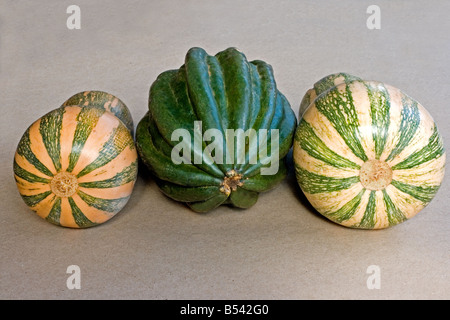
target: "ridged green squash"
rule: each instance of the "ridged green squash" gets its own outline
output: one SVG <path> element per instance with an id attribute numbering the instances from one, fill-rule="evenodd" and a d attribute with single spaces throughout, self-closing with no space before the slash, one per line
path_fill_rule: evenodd
<path id="1" fill-rule="evenodd" d="M 438 190 L 444 177 L 445 153 L 442 139 L 435 123 L 430 115 L 421 104 L 400 90 L 389 85 L 374 81 L 368 81 L 343 73 L 328 75 L 320 80 L 305 95 L 302 101 L 299 114 L 301 118 L 294 139 L 293 153 L 298 183 L 309 201 L 321 214 L 333 221 L 348 227 L 367 229 L 380 229 L 395 225 L 414 216 L 430 202 Z"/>
<path id="2" fill-rule="evenodd" d="M 229 48 L 212 56 L 208 55 L 202 48 L 192 48 L 187 53 L 184 64 L 177 70 L 170 70 L 160 74 L 150 88 L 149 109 L 136 128 L 136 145 L 141 158 L 157 178 L 158 185 L 163 193 L 174 200 L 187 203 L 195 212 L 207 212 L 223 204 L 229 204 L 241 208 L 247 208 L 256 203 L 259 193 L 275 187 L 286 175 L 285 157 L 291 147 L 296 124 L 296 117 L 284 95 L 278 91 L 271 66 L 263 61 L 248 61 L 243 53 L 233 48 Z M 256 132 L 258 139 L 227 139 L 227 130 L 241 129 L 245 133 Z M 262 174 L 262 169 L 270 166 L 277 149 L 277 170 L 271 174 Z M 178 150 L 186 161 L 174 161 L 174 154 L 178 156 Z M 180 129 L 189 137 L 182 140 L 179 135 L 175 135 Z M 222 134 L 205 139 L 213 132 Z M 257 159 L 252 156 L 258 148 Z M 266 149 L 266 154 L 258 152 Z M 186 148 L 179 150 L 181 144 Z M 268 136 L 263 135 L 265 129 Z"/>

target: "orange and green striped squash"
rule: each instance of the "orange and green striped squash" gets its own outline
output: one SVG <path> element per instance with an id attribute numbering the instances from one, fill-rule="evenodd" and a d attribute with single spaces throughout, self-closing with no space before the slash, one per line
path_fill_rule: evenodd
<path id="1" fill-rule="evenodd" d="M 133 139 L 129 130 L 121 120 L 103 108 L 75 105 L 61 107 L 48 113 L 33 123 L 25 132 L 19 142 L 14 159 L 14 174 L 18 189 L 25 203 L 41 217 L 54 224 L 65 227 L 78 228 L 87 228 L 106 222 L 120 211 L 129 200 L 137 177 L 138 158 Z"/>

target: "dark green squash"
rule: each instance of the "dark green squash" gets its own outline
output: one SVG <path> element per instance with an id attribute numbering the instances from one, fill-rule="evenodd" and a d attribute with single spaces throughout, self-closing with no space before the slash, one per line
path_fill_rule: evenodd
<path id="1" fill-rule="evenodd" d="M 278 185 L 286 176 L 285 157 L 292 145 L 294 132 L 296 125 L 296 117 L 284 95 L 277 90 L 272 67 L 263 61 L 247 61 L 245 55 L 234 48 L 229 48 L 213 56 L 208 55 L 202 48 L 192 48 L 187 53 L 184 64 L 177 70 L 171 70 L 161 73 L 150 88 L 149 103 L 149 110 L 139 123 L 136 130 L 136 142 L 140 157 L 156 177 L 158 185 L 163 193 L 174 200 L 187 203 L 192 210 L 199 212 L 207 212 L 223 204 L 229 204 L 241 208 L 247 208 L 256 203 L 260 192 L 266 191 Z M 256 132 L 258 140 L 234 138 L 227 139 L 227 129 L 240 129 L 245 133 Z M 173 159 L 174 149 L 180 146 L 184 142 L 189 153 L 189 159 L 177 165 Z M 173 137 L 177 129 L 183 129 L 188 135 L 188 142 Z M 277 170 L 270 174 L 262 174 L 261 169 L 269 167 L 276 160 Z M 208 141 L 204 136 L 205 132 L 220 132 Z M 238 150 L 243 150 L 244 156 L 238 157 Z M 196 142 L 194 137 L 202 137 L 201 142 Z M 267 153 L 259 153 L 265 146 Z M 249 158 L 256 153 L 257 159 Z M 278 157 L 273 158 L 278 148 Z M 200 122 L 201 128 L 194 126 Z M 215 147 L 211 149 L 212 141 Z"/>

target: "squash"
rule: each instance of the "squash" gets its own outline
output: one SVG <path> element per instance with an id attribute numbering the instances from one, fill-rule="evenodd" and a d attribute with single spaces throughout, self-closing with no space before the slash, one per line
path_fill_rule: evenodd
<path id="1" fill-rule="evenodd" d="M 14 158 L 14 175 L 19 192 L 25 203 L 41 217 L 51 223 L 64 227 L 85 228 L 101 224 L 107 221 L 119 212 L 129 200 L 137 177 L 138 157 L 133 138 L 129 130 L 122 121 L 104 108 L 95 106 L 95 99 L 91 108 L 90 103 L 78 105 L 70 105 L 66 103 L 61 107 L 46 114 L 29 126 L 20 140 Z M 117 99 L 109 100 L 109 106 Z"/>
<path id="2" fill-rule="evenodd" d="M 260 193 L 268 190 L 279 184 L 286 177 L 285 157 L 291 147 L 296 124 L 296 116 L 284 95 L 277 89 L 272 68 L 269 64 L 259 60 L 249 62 L 243 53 L 234 48 L 229 48 L 213 56 L 209 55 L 201 48 L 191 48 L 186 55 L 184 64 L 179 69 L 165 71 L 159 75 L 150 88 L 148 111 L 138 124 L 136 131 L 136 144 L 140 157 L 154 175 L 161 191 L 171 199 L 185 203 L 195 212 L 207 212 L 223 204 L 227 204 L 240 208 L 248 208 L 255 204 Z"/>
<path id="3" fill-rule="evenodd" d="M 421 104 L 397 88 L 377 81 L 365 81 L 357 77 L 343 73 L 336 73 L 323 78 L 307 91 L 301 103 L 299 114 L 301 116 L 295 135 L 293 146 L 293 155 L 297 180 L 307 199 L 318 212 L 332 221 L 347 227 L 366 229 L 382 229 L 398 224 L 414 216 L 432 200 L 441 185 L 444 175 L 446 157 L 442 139 L 433 118 Z"/>
<path id="4" fill-rule="evenodd" d="M 128 129 L 134 138 L 134 125 L 131 113 L 127 106 L 118 98 L 113 95 L 103 91 L 95 91 L 83 91 L 75 94 L 65 101 L 62 106 L 71 106 L 75 105 L 83 107 L 85 106 L 101 108 L 111 113 L 121 120 Z"/>

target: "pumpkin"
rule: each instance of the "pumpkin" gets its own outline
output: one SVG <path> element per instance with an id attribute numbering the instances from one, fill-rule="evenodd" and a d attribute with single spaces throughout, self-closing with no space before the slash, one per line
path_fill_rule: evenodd
<path id="1" fill-rule="evenodd" d="M 54 224 L 65 227 L 78 228 L 85 228 L 101 224 L 107 221 L 120 211 L 129 200 L 137 177 L 138 155 L 130 132 L 122 121 L 104 108 L 92 107 L 84 103 L 80 105 L 63 106 L 48 113 L 29 126 L 20 140 L 14 158 L 14 175 L 19 192 L 25 203 L 41 217 Z"/>
<path id="2" fill-rule="evenodd" d="M 293 154 L 297 180 L 307 199 L 318 212 L 332 221 L 347 227 L 366 229 L 381 229 L 398 224 L 414 216 L 430 202 L 438 191 L 444 176 L 445 156 L 443 142 L 433 118 L 419 102 L 395 87 L 376 81 L 365 81 L 357 77 L 343 73 L 328 75 L 319 81 L 305 94 L 300 107 L 300 119 L 295 135 L 293 146 Z"/>
<path id="3" fill-rule="evenodd" d="M 255 204 L 260 193 L 268 190 L 279 184 L 286 177 L 285 157 L 291 147 L 296 124 L 296 117 L 286 98 L 277 88 L 272 67 L 264 61 L 257 60 L 249 62 L 243 53 L 234 48 L 229 48 L 213 56 L 209 55 L 201 48 L 192 48 L 186 53 L 185 62 L 179 69 L 165 71 L 159 75 L 150 88 L 148 111 L 138 124 L 136 131 L 136 145 L 141 158 L 154 175 L 161 191 L 171 199 L 185 203 L 195 212 L 207 212 L 223 204 L 227 204 L 240 208 L 248 208 Z M 229 132 L 237 134 L 230 138 Z"/>

